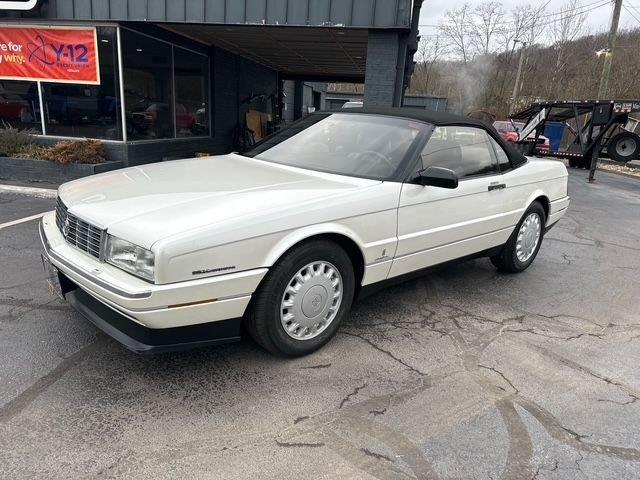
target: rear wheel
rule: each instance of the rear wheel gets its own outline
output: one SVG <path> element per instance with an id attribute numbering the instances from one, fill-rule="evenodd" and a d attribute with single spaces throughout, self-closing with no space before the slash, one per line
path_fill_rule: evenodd
<path id="1" fill-rule="evenodd" d="M 628 132 L 622 132 L 612 137 L 607 145 L 607 153 L 612 160 L 625 163 L 640 157 L 640 137 L 634 133 Z"/>
<path id="2" fill-rule="evenodd" d="M 527 210 L 499 255 L 491 257 L 491 261 L 499 270 L 514 273 L 520 272 L 526 269 L 534 260 L 540 248 L 544 234 L 544 228 L 546 221 L 546 216 L 542 206 L 538 201 L 534 201 Z"/>
<path id="3" fill-rule="evenodd" d="M 285 356 L 299 356 L 308 354 L 318 349 L 331 339 L 349 310 L 353 300 L 355 281 L 353 267 L 348 255 L 339 245 L 327 240 L 314 240 L 302 244 L 287 252 L 268 273 L 254 297 L 247 321 L 247 329 L 256 342 L 272 353 Z"/>

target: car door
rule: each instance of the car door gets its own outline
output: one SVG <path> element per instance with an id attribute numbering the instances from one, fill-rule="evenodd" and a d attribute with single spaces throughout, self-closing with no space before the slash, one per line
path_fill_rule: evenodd
<path id="1" fill-rule="evenodd" d="M 459 178 L 459 186 L 454 189 L 425 186 L 410 182 L 403 184 L 400 197 L 398 215 L 398 246 L 389 276 L 396 276 L 450 260 L 479 252 L 506 243 L 512 229 L 510 219 L 506 218 L 504 188 L 491 138 L 483 129 L 466 126 L 443 126 L 435 128 L 421 155 L 421 167 L 438 166 L 453 170 Z"/>

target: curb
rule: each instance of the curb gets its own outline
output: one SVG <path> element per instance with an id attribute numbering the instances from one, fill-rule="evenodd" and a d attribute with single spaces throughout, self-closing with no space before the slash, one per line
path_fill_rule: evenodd
<path id="1" fill-rule="evenodd" d="M 640 181 L 640 177 L 639 175 L 635 175 L 623 172 L 619 172 L 614 170 L 602 169 L 601 170 L 600 168 L 596 171 L 610 174 L 617 175 L 638 180 Z"/>
<path id="2" fill-rule="evenodd" d="M 599 163 L 606 165 L 620 166 L 624 166 L 628 168 L 636 170 L 640 170 L 640 165 L 633 164 L 629 162 L 625 163 L 604 159 L 599 159 Z"/>
<path id="3" fill-rule="evenodd" d="M 53 189 L 38 188 L 32 187 L 26 187 L 10 185 L 4 185 L 0 184 L 0 192 L 19 194 L 37 197 L 40 198 L 56 198 L 57 194 L 57 190 Z"/>

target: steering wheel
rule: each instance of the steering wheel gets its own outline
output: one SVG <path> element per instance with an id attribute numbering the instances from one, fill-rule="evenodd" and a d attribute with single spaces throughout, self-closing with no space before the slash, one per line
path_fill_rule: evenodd
<path id="1" fill-rule="evenodd" d="M 358 154 L 358 159 L 366 155 L 372 155 L 376 157 L 382 161 L 382 163 L 386 164 L 389 168 L 391 172 L 395 171 L 396 167 L 387 156 L 384 155 L 379 152 L 371 150 L 364 150 Z"/>

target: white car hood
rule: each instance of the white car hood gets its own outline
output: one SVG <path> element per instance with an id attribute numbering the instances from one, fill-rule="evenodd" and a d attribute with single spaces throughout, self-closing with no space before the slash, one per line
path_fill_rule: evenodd
<path id="1" fill-rule="evenodd" d="M 328 174 L 284 166 L 232 154 L 228 155 L 158 163 L 123 169 L 70 182 L 59 187 L 59 196 L 71 213 L 106 230 L 110 233 L 149 249 L 157 241 L 192 229 L 245 217 L 289 210 L 308 203 L 320 201 L 328 196 L 347 195 L 354 190 L 381 183 L 378 181 Z"/>

